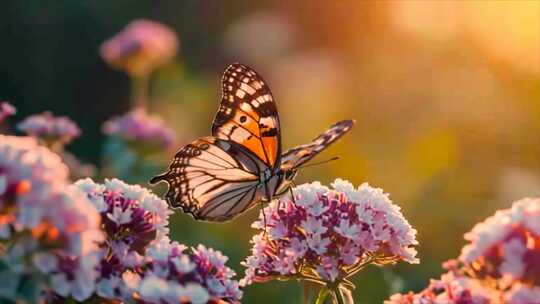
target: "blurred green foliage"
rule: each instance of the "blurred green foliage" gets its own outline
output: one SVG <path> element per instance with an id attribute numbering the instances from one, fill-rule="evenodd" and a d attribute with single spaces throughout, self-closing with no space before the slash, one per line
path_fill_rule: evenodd
<path id="1" fill-rule="evenodd" d="M 83 159 L 98 164 L 102 159 L 104 139 L 99 127 L 108 118 L 129 110 L 129 81 L 126 75 L 108 68 L 98 56 L 99 44 L 136 18 L 148 18 L 168 24 L 177 32 L 181 42 L 181 51 L 176 60 L 153 74 L 151 86 L 151 110 L 161 114 L 177 130 L 181 144 L 208 133 L 218 100 L 220 75 L 228 63 L 238 61 L 253 66 L 267 79 L 277 100 L 281 116 L 284 147 L 305 143 L 337 119 L 354 118 L 358 123 L 350 134 L 318 159 L 340 154 L 341 161 L 304 170 L 297 182 L 319 180 L 326 184 L 338 176 L 358 184 L 366 181 L 387 191 L 419 233 L 421 265 L 399 265 L 385 271 L 372 267 L 358 275 L 355 295 L 359 303 L 379 303 L 398 288 L 418 290 L 439 274 L 441 261 L 457 256 L 463 243 L 462 235 L 476 223 L 519 197 L 540 195 L 540 26 L 539 3 L 535 1 L 360 1 L 298 1 L 291 3 L 228 1 L 54 1 L 7 0 L 2 3 L 0 13 L 0 99 L 10 100 L 19 110 L 15 122 L 30 114 L 48 110 L 71 117 L 81 125 L 84 135 L 69 147 L 72 152 Z M 222 224 L 198 223 L 179 212 L 174 217 L 171 228 L 174 239 L 193 245 L 203 243 L 221 250 L 230 257 L 230 264 L 242 276 L 243 270 L 239 264 L 249 252 L 250 225 L 258 212 L 254 210 L 233 222 Z M 244 303 L 299 303 L 301 291 L 297 282 L 254 284 L 245 290 Z M 161 163 L 165 163 L 174 155 L 174 151 L 163 151 Z M 164 191 L 162 184 L 155 191 Z"/>

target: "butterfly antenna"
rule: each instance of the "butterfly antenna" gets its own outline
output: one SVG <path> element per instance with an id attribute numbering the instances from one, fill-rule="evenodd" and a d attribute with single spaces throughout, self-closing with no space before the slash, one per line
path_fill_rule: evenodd
<path id="1" fill-rule="evenodd" d="M 330 159 L 319 162 L 313 163 L 298 167 L 297 169 L 306 168 L 328 163 L 329 162 L 334 161 L 339 159 L 339 156 L 337 156 L 330 158 Z"/>

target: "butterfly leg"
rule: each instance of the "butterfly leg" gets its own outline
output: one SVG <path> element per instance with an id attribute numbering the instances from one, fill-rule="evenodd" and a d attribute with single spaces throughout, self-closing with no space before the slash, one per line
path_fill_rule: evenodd
<path id="1" fill-rule="evenodd" d="M 260 201 L 261 207 L 261 211 L 263 216 L 264 230 L 263 236 L 267 236 L 266 235 L 267 230 L 266 232 L 267 225 L 266 216 L 264 209 L 264 201 L 262 200 Z"/>
<path id="2" fill-rule="evenodd" d="M 296 205 L 296 202 L 293 190 L 293 187 L 295 187 L 295 184 L 293 183 L 291 183 L 291 187 L 290 185 L 289 189 L 291 196 L 291 198 L 294 204 Z"/>

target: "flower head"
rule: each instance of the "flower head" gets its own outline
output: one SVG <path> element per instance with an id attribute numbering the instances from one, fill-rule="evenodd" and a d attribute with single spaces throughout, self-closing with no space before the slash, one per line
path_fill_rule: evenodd
<path id="1" fill-rule="evenodd" d="M 348 182 L 338 179 L 332 185 L 333 189 L 322 186 L 318 183 L 305 184 L 293 189 L 295 201 L 290 198 L 283 198 L 279 201 L 274 201 L 264 209 L 259 220 L 253 226 L 263 231 L 253 237 L 252 253 L 243 264 L 247 269 L 243 284 L 248 284 L 252 281 L 264 281 L 275 278 L 289 278 L 312 279 L 326 283 L 341 282 L 370 263 L 383 264 L 396 262 L 401 260 L 417 264 L 416 252 L 412 246 L 417 244 L 415 237 L 416 232 L 408 223 L 386 194 L 380 189 L 373 188 L 364 183 L 356 189 Z M 262 217 L 265 213 L 266 222 Z"/>
<path id="2" fill-rule="evenodd" d="M 497 303 L 521 304 L 536 303 L 540 297 L 540 199 L 526 198 L 513 203 L 511 208 L 499 211 L 484 221 L 475 225 L 471 231 L 465 234 L 465 239 L 470 242 L 462 248 L 461 254 L 457 260 L 450 260 L 443 265 L 449 271 L 441 276 L 441 280 L 432 280 L 429 286 L 419 293 L 398 294 L 394 295 L 386 303 L 390 304 L 443 303 L 455 304 L 466 303 L 480 304 Z"/>
<path id="3" fill-rule="evenodd" d="M 502 284 L 501 288 L 518 281 L 540 286 L 540 199 L 527 198 L 515 202 L 510 209 L 502 210 L 475 226 L 465 237 L 470 243 L 463 247 L 459 261 L 465 265 L 469 271 L 482 278 L 498 280 L 498 284 Z"/>
<path id="4" fill-rule="evenodd" d="M 75 138 L 80 136 L 81 132 L 77 124 L 67 117 L 64 116 L 56 117 L 50 112 L 47 111 L 40 114 L 31 115 L 18 124 L 17 128 L 21 131 L 33 137 L 35 137 L 45 142 L 50 147 L 57 144 L 62 146 L 70 142 Z"/>
<path id="5" fill-rule="evenodd" d="M 0 123 L 5 119 L 8 117 L 13 115 L 16 114 L 16 108 L 12 105 L 10 103 L 3 101 L 5 102 L 0 102 Z"/>
<path id="6" fill-rule="evenodd" d="M 97 247 L 96 243 L 102 240 L 102 235 L 99 229 L 100 220 L 99 215 L 93 206 L 79 190 L 68 184 L 68 170 L 58 156 L 46 148 L 37 144 L 35 139 L 27 137 L 0 136 L 0 239 L 11 239 L 0 259 L 3 265 L 7 265 L 11 281 L 16 285 L 30 278 L 38 281 L 37 287 L 65 296 L 69 295 L 78 300 L 84 300 L 92 294 L 94 287 Z M 76 261 L 70 257 L 79 257 Z"/>
<path id="7" fill-rule="evenodd" d="M 165 202 L 146 189 L 136 185 L 129 185 L 117 179 L 105 180 L 105 184 L 98 184 L 87 178 L 74 183 L 88 198 L 101 215 L 102 227 L 106 240 L 101 246 L 104 252 L 99 268 L 100 276 L 98 283 L 99 288 L 105 286 L 109 287 L 112 281 L 118 282 L 125 271 L 140 266 L 147 249 L 153 243 L 160 242 L 163 238 L 167 239 L 168 229 L 168 217 L 171 212 Z M 118 292 L 110 294 L 106 291 L 98 290 L 103 297 L 110 297 L 119 296 Z"/>
<path id="8" fill-rule="evenodd" d="M 238 282 L 231 278 L 236 274 L 225 265 L 227 258 L 220 252 L 206 247 L 202 245 L 188 250 L 186 246 L 181 245 L 175 242 L 171 243 L 167 240 L 163 240 L 150 249 L 141 268 L 143 270 L 127 273 L 128 289 L 140 299 L 147 303 L 174 303 L 185 302 L 202 304 L 223 301 L 230 303 L 238 303 L 242 295 Z"/>
<path id="9" fill-rule="evenodd" d="M 149 149 L 158 150 L 172 146 L 175 136 L 173 130 L 166 126 L 162 118 L 156 115 L 151 115 L 142 109 L 138 108 L 120 116 L 114 117 L 103 124 L 103 132 L 109 135 L 117 136 L 136 146 L 140 146 L 140 142 L 145 143 L 149 146 Z"/>
<path id="10" fill-rule="evenodd" d="M 127 25 L 124 29 L 113 37 L 103 43 L 101 47 L 101 55 L 105 61 L 115 68 L 122 69 L 131 75 L 142 75 L 147 74 L 157 67 L 169 61 L 176 53 L 179 46 L 179 42 L 174 32 L 166 26 L 157 22 L 146 20 L 136 20 Z"/>

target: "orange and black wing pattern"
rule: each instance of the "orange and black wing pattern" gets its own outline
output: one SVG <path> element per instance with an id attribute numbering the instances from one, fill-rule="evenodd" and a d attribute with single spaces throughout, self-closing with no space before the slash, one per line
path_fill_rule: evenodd
<path id="1" fill-rule="evenodd" d="M 222 94 L 221 103 L 212 126 L 212 135 L 218 138 L 238 143 L 256 156 L 270 168 L 278 167 L 281 151 L 280 126 L 276 104 L 269 88 L 264 80 L 252 69 L 244 65 L 236 63 L 229 66 L 224 73 L 222 80 Z"/>
<path id="2" fill-rule="evenodd" d="M 354 120 L 344 120 L 334 124 L 323 133 L 317 136 L 312 142 L 292 148 L 283 153 L 281 160 L 281 170 L 287 170 L 294 169 L 309 161 L 310 160 L 350 130 L 353 126 L 355 122 Z"/>

